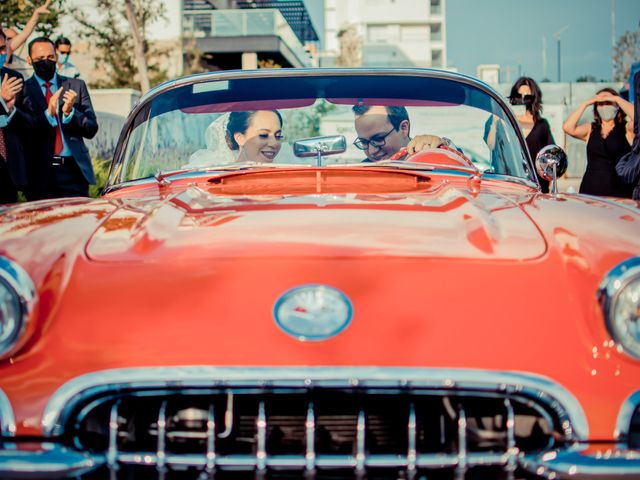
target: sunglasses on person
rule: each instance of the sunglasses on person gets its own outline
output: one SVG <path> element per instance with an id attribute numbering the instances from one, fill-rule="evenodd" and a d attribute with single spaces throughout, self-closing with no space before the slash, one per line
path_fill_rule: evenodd
<path id="1" fill-rule="evenodd" d="M 386 133 L 377 134 L 369 139 L 359 137 L 352 143 L 357 148 L 361 150 L 367 150 L 371 146 L 377 148 L 383 147 L 386 143 L 386 138 L 397 128 L 393 127 L 391 130 Z"/>
<path id="2" fill-rule="evenodd" d="M 518 95 L 509 97 L 510 104 L 513 105 L 524 105 L 533 103 L 534 98 L 533 95 L 527 94 L 523 94 L 525 95 Z"/>

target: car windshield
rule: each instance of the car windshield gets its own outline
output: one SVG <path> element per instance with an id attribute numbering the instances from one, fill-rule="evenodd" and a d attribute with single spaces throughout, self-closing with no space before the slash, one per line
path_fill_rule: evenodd
<path id="1" fill-rule="evenodd" d="M 322 157 L 322 165 L 355 164 L 366 166 L 381 160 L 412 160 L 402 156 L 401 148 L 412 138 L 430 135 L 451 140 L 452 150 L 460 152 L 470 160 L 470 166 L 486 174 L 497 174 L 531 179 L 527 156 L 512 124 L 501 105 L 487 92 L 472 82 L 452 76 L 428 74 L 328 74 L 320 75 L 292 75 L 272 74 L 235 76 L 195 76 L 191 82 L 182 81 L 154 95 L 138 109 L 128 125 L 124 141 L 118 150 L 109 180 L 110 185 L 159 175 L 167 172 L 294 165 L 317 165 L 317 158 L 296 156 L 296 143 L 317 136 L 345 136 L 346 150 Z"/>

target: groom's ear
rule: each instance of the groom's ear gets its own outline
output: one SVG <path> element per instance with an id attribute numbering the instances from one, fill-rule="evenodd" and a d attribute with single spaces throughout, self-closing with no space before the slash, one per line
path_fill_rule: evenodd
<path id="1" fill-rule="evenodd" d="M 403 120 L 400 124 L 399 129 L 403 135 L 407 136 L 408 137 L 410 133 L 410 124 L 408 120 Z"/>

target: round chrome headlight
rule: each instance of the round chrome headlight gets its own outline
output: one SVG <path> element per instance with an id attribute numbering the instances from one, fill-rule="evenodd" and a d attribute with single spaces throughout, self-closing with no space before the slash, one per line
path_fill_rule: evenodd
<path id="1" fill-rule="evenodd" d="M 640 359 L 640 257 L 634 257 L 623 262 L 610 271 L 601 283 L 598 292 L 598 298 L 606 321 L 607 327 L 613 339 L 621 346 L 624 351 L 633 356 Z"/>
<path id="2" fill-rule="evenodd" d="M 0 359 L 14 352 L 26 329 L 27 323 L 35 304 L 35 288 L 29 275 L 16 263 L 4 257 L 0 257 Z"/>

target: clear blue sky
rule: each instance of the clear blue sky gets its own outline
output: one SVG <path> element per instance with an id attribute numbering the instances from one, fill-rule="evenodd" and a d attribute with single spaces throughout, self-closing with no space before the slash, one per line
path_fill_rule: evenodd
<path id="1" fill-rule="evenodd" d="M 611 0 L 446 0 L 446 20 L 448 56 L 448 63 L 462 73 L 475 75 L 477 64 L 499 64 L 503 67 L 511 67 L 511 82 L 517 77 L 519 64 L 521 73 L 539 80 L 543 79 L 543 37 L 546 36 L 547 68 L 547 77 L 553 81 L 557 81 L 557 42 L 553 34 L 569 24 L 568 28 L 561 36 L 561 67 L 562 81 L 572 81 L 583 75 L 593 75 L 598 79 L 610 80 L 612 75 L 611 49 Z M 626 31 L 637 29 L 640 18 L 640 0 L 615 0 L 616 40 Z"/>

